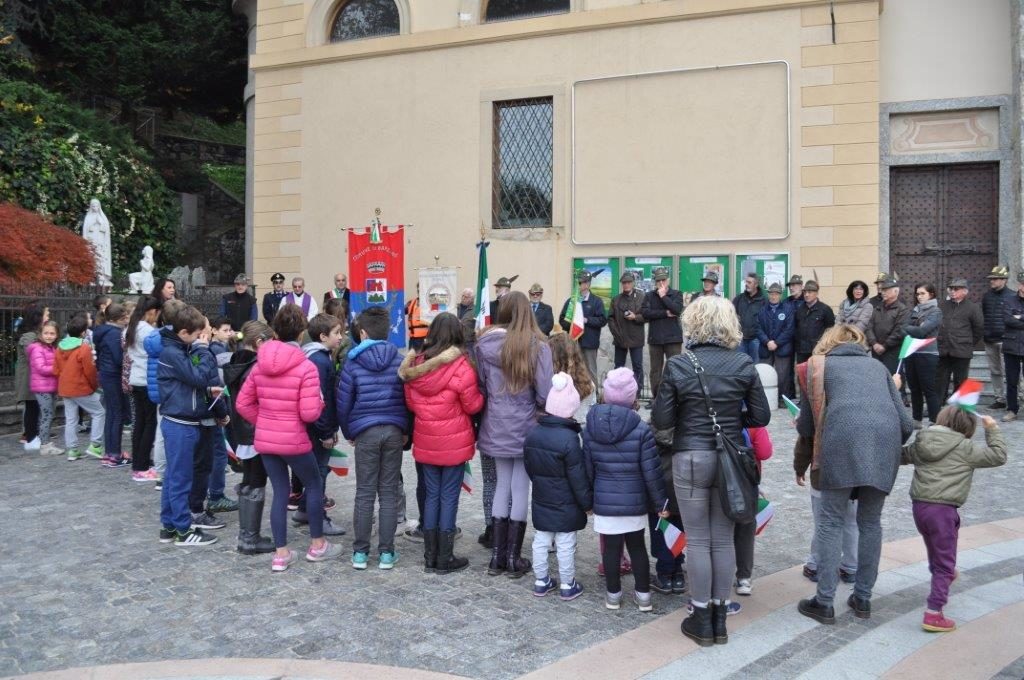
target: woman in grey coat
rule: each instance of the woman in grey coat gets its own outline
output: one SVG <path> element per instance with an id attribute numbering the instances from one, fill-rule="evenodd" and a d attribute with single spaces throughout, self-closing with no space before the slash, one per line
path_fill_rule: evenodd
<path id="1" fill-rule="evenodd" d="M 931 424 L 934 424 L 941 406 L 941 402 L 936 383 L 936 374 L 939 358 L 936 339 L 942 320 L 942 312 L 938 305 L 936 287 L 931 284 L 918 284 L 915 288 L 916 304 L 904 329 L 907 335 L 915 339 L 934 339 L 931 343 L 925 345 L 904 360 L 911 396 L 912 412 L 915 428 L 920 429 L 922 425 L 923 411 L 923 403 L 927 404 L 928 416 Z"/>
<path id="2" fill-rule="evenodd" d="M 868 297 L 868 288 L 865 282 L 857 280 L 850 283 L 846 291 L 846 299 L 841 303 L 837 323 L 854 326 L 864 333 L 870 323 L 874 309 Z"/>
<path id="3" fill-rule="evenodd" d="M 872 589 L 877 577 L 882 535 L 880 518 L 885 499 L 892 489 L 900 463 L 901 447 L 913 431 L 913 423 L 902 404 L 896 381 L 885 366 L 871 357 L 864 334 L 853 326 L 843 325 L 828 330 L 820 340 L 802 376 L 802 398 L 797 425 L 799 435 L 813 439 L 812 472 L 819 471 L 820 517 L 816 532 L 819 553 L 817 594 L 800 602 L 798 608 L 801 614 L 826 624 L 835 623 L 833 601 L 838 580 L 843 527 L 848 501 L 853 498 L 858 500 L 857 522 L 860 535 L 855 589 L 846 602 L 858 618 L 869 618 Z"/>

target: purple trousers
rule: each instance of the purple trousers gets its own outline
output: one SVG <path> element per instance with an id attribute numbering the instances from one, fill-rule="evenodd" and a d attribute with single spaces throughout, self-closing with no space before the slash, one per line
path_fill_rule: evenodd
<path id="1" fill-rule="evenodd" d="M 930 594 L 927 599 L 927 607 L 934 611 L 941 611 L 948 601 L 949 589 L 954 577 L 956 563 L 958 532 L 960 525 L 960 519 L 956 506 L 913 500 L 913 514 L 916 526 L 924 540 L 928 556 L 929 570 L 932 574 Z"/>

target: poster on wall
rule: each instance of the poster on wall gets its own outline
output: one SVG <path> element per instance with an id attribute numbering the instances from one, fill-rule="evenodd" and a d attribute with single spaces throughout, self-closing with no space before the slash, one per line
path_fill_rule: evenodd
<path id="1" fill-rule="evenodd" d="M 382 306 L 389 310 L 390 326 L 388 340 L 400 348 L 406 345 L 404 310 L 404 225 L 386 226 L 376 221 L 368 228 L 348 228 L 348 258 L 351 314 L 353 318 L 364 309 L 370 306 Z"/>
<path id="2" fill-rule="evenodd" d="M 453 267 L 431 267 L 420 269 L 418 273 L 420 312 L 420 318 L 427 323 L 431 322 L 435 317 L 443 312 L 455 313 L 459 298 L 457 290 L 457 270 Z"/>
<path id="3" fill-rule="evenodd" d="M 731 284 L 730 255 L 710 255 L 708 256 L 679 256 L 679 267 L 678 288 L 685 295 L 700 292 L 703 288 L 703 278 L 709 274 L 714 274 L 719 279 L 715 290 L 720 295 L 731 299 L 734 290 Z"/>
<path id="4" fill-rule="evenodd" d="M 673 271 L 673 259 L 670 255 L 662 257 L 626 257 L 623 273 L 628 272 L 633 273 L 635 280 L 635 288 L 641 292 L 646 293 L 654 289 L 653 271 L 659 267 L 667 268 L 671 282 Z"/>
<path id="5" fill-rule="evenodd" d="M 778 283 L 785 288 L 788 279 L 789 265 L 789 253 L 752 253 L 750 254 L 736 254 L 736 291 L 743 290 L 743 278 L 752 271 L 760 277 L 762 289 L 766 290 L 772 283 Z"/>
<path id="6" fill-rule="evenodd" d="M 606 313 L 610 313 L 612 299 L 619 291 L 620 263 L 619 258 L 607 258 L 593 257 L 591 258 L 574 258 L 572 263 L 571 284 L 575 283 L 576 272 L 582 269 L 592 272 L 593 277 L 590 290 L 593 294 L 599 296 L 604 302 Z"/>

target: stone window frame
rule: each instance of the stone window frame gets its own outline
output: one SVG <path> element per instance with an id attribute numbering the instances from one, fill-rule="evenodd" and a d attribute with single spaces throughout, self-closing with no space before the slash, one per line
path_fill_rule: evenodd
<path id="1" fill-rule="evenodd" d="M 338 14 L 350 0 L 315 0 L 307 19 L 306 41 L 307 47 L 348 44 L 357 41 L 350 41 L 332 42 L 330 38 L 334 22 Z M 373 40 L 405 35 L 411 33 L 409 0 L 393 0 L 399 12 L 399 33 L 367 38 L 362 40 Z"/>

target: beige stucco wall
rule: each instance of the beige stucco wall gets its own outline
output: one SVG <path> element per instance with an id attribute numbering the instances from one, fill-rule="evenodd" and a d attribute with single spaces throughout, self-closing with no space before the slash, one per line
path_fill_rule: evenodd
<path id="1" fill-rule="evenodd" d="M 415 268 L 440 263 L 460 266 L 460 285 L 472 285 L 476 275 L 475 244 L 483 227 L 490 241 L 490 276 L 520 274 L 519 289 L 539 280 L 554 303 L 569 295 L 569 259 L 579 256 L 678 255 L 789 251 L 791 270 L 809 276 L 816 269 L 828 301 L 836 303 L 849 279 L 871 277 L 878 262 L 878 2 L 836 2 L 837 44 L 833 44 L 828 5 L 786 0 L 666 0 L 659 2 L 577 2 L 571 14 L 497 24 L 459 25 L 456 11 L 447 30 L 440 15 L 417 18 L 417 0 L 411 0 L 412 31 L 396 37 L 337 45 L 311 43 L 307 18 L 325 10 L 318 1 L 260 0 L 257 54 L 252 62 L 256 75 L 254 275 L 263 284 L 272 272 L 303 273 L 312 292 L 327 289 L 333 272 L 346 269 L 344 226 L 366 225 L 379 206 L 385 223 L 412 223 L 407 242 L 407 282 L 414 282 Z M 750 235 L 749 225 L 712 243 L 645 246 L 642 242 L 672 237 L 671 225 L 644 223 L 644 206 L 636 206 L 641 219 L 623 227 L 636 246 L 574 246 L 570 244 L 571 130 L 569 100 L 573 80 L 612 74 L 783 59 L 790 64 L 791 235 L 784 240 L 729 241 L 734 234 Z M 550 95 L 555 101 L 554 229 L 490 231 L 490 109 L 494 99 Z M 723 179 L 710 185 L 705 201 L 756 213 L 759 188 Z M 677 205 L 677 187 L 688 180 L 684 173 L 643 177 L 648 195 L 664 197 L 657 214 Z M 701 122 L 706 140 L 734 140 L 736 115 Z M 438 0 L 446 13 L 473 3 Z M 764 230 L 769 237 L 785 232 L 781 225 Z"/>
<path id="2" fill-rule="evenodd" d="M 1006 94 L 1013 93 L 1012 75 L 1013 53 L 1011 35 L 1013 31 L 1011 0 L 891 0 L 885 3 L 880 22 L 881 34 L 881 101 L 889 103 Z"/>

